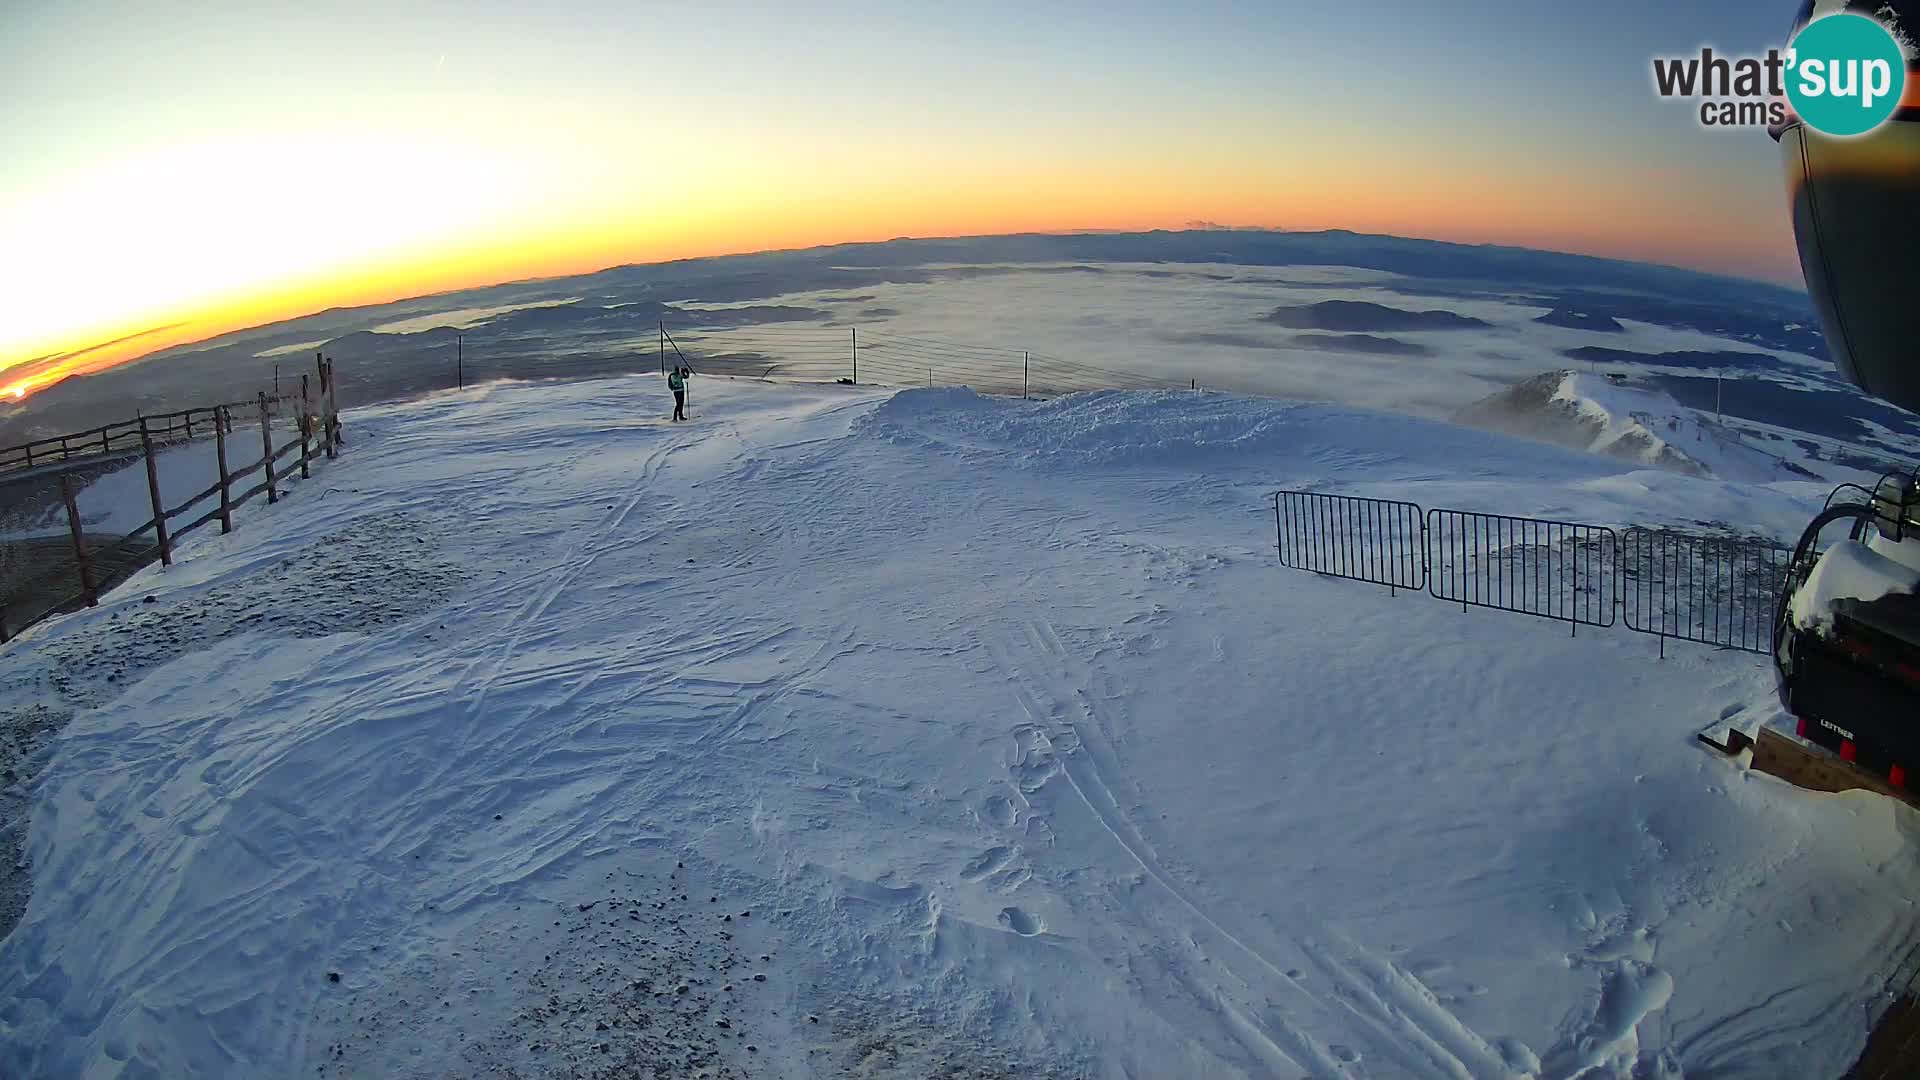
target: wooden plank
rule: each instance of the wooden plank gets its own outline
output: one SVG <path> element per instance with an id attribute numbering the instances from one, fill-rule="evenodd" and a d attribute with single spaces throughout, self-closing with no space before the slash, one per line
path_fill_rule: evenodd
<path id="1" fill-rule="evenodd" d="M 330 445 L 335 448 L 336 457 L 338 448 L 345 444 L 342 434 L 337 391 L 337 373 L 335 367 L 335 361 L 331 358 L 326 358 L 326 381 L 327 413 L 331 427 L 330 436 Z"/>
<path id="2" fill-rule="evenodd" d="M 267 490 L 267 485 L 264 481 L 236 495 L 233 501 L 235 506 L 243 505 L 253 497 Z M 258 464 L 251 468 L 259 468 Z"/>
<path id="3" fill-rule="evenodd" d="M 272 464 L 275 458 L 271 435 L 268 399 L 263 391 L 258 396 L 259 419 L 263 443 L 263 462 L 266 467 L 266 491 L 269 504 L 276 503 L 278 498 L 275 488 Z"/>
<path id="4" fill-rule="evenodd" d="M 211 497 L 220 491 L 222 485 L 217 482 L 177 506 L 167 510 L 167 516 L 171 518 L 183 514 L 202 501 Z"/>
<path id="5" fill-rule="evenodd" d="M 310 469 L 312 429 L 311 419 L 312 413 L 310 383 L 309 376 L 302 372 L 300 383 L 301 387 L 301 411 L 299 416 L 298 427 L 300 438 L 300 452 L 299 459 L 301 479 L 310 479 Z"/>
<path id="6" fill-rule="evenodd" d="M 92 576 L 75 495 L 68 475 L 64 472 L 59 475 L 59 485 L 67 513 L 83 596 L 88 606 L 95 606 L 97 602 L 97 590 Z"/>
<path id="7" fill-rule="evenodd" d="M 1831 792 L 1862 790 L 1875 792 L 1919 807 L 1915 793 L 1895 787 L 1885 780 L 1857 767 L 1818 747 L 1807 744 L 1771 728 L 1763 728 L 1753 746 L 1752 768 L 1808 790 Z"/>
<path id="8" fill-rule="evenodd" d="M 317 385 L 319 406 L 321 450 L 327 458 L 332 459 L 336 456 L 332 440 L 332 422 L 329 412 L 329 385 L 328 362 L 321 353 L 316 353 Z"/>
<path id="9" fill-rule="evenodd" d="M 215 507 L 190 523 L 174 532 L 171 538 L 176 544 L 183 538 L 199 528 L 221 517 L 222 511 L 220 507 Z"/>
<path id="10" fill-rule="evenodd" d="M 0 454 L 11 453 L 27 448 L 64 441 L 69 438 L 79 439 L 83 437 L 101 433 L 109 428 L 125 422 L 116 422 L 101 427 L 68 433 L 58 436 L 51 436 L 21 444 L 16 444 L 0 449 Z"/>
<path id="11" fill-rule="evenodd" d="M 140 421 L 141 437 L 145 455 L 145 463 L 149 489 L 154 515 L 154 522 L 162 566 L 171 566 L 171 555 L 166 526 L 166 514 L 159 487 L 154 447 L 148 432 L 147 422 L 144 417 Z"/>
<path id="12" fill-rule="evenodd" d="M 219 472 L 218 486 L 220 498 L 219 514 L 222 525 L 222 534 L 230 533 L 232 528 L 230 478 L 227 467 L 226 438 L 230 423 L 225 405 L 215 407 L 214 414 L 217 467 Z"/>

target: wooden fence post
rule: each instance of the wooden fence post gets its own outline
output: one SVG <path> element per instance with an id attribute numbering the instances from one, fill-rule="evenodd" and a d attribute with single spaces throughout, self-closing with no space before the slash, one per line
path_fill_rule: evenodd
<path id="1" fill-rule="evenodd" d="M 331 439 L 332 433 L 332 424 L 328 412 L 328 382 L 327 363 L 324 357 L 316 353 L 316 364 L 318 384 L 317 388 L 319 405 L 320 433 L 321 449 L 330 460 L 335 456 Z"/>
<path id="2" fill-rule="evenodd" d="M 336 448 L 344 444 L 340 420 L 337 393 L 337 375 L 335 359 L 327 358 L 327 389 L 328 411 L 332 427 L 332 444 Z"/>
<path id="3" fill-rule="evenodd" d="M 263 445 L 263 463 L 265 470 L 265 483 L 269 504 L 277 502 L 277 494 L 274 483 L 274 471 L 273 450 L 270 427 L 270 417 L 266 394 L 262 390 L 257 397 Z"/>
<path id="4" fill-rule="evenodd" d="M 71 538 L 75 553 L 83 597 L 89 607 L 97 606 L 97 593 L 91 570 L 75 495 L 67 473 L 63 472 L 59 476 L 61 492 L 67 512 Z"/>
<path id="5" fill-rule="evenodd" d="M 162 566 L 171 566 L 171 556 L 165 511 L 160 491 L 154 446 L 145 416 L 139 420 L 142 445 L 144 450 L 148 483 L 154 516 L 153 520 Z"/>
<path id="6" fill-rule="evenodd" d="M 300 455 L 301 478 L 310 479 L 310 468 L 312 425 L 312 410 L 310 380 L 307 374 L 301 373 L 301 411 L 298 424 L 301 444 Z"/>
<path id="7" fill-rule="evenodd" d="M 220 517 L 223 533 L 230 533 L 232 528 L 230 483 L 226 451 L 226 436 L 230 428 L 230 419 L 225 405 L 215 406 L 214 417 L 217 467 L 219 472 Z"/>
<path id="8" fill-rule="evenodd" d="M 333 380 L 332 363 L 329 359 L 326 365 L 321 387 L 322 400 L 321 404 L 326 430 L 326 451 L 330 459 L 337 457 L 337 449 L 334 440 L 334 425 L 332 385 Z"/>

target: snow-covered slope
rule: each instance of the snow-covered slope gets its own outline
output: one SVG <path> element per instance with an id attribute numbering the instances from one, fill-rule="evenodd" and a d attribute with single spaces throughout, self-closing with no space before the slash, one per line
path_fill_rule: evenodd
<path id="1" fill-rule="evenodd" d="M 1734 520 L 1786 535 L 1824 492 L 1813 484 L 1728 485 L 1405 417 L 1209 394 L 1091 394 L 1032 404 L 955 393 L 697 383 L 693 424 L 667 424 L 655 379 L 492 389 L 358 412 L 345 458 L 231 536 L 195 535 L 172 570 L 146 570 L 100 609 L 45 624 L 0 654 L 0 704 L 61 697 L 77 707 L 34 794 L 32 904 L 0 951 L 0 1073 L 10 1077 L 356 1077 L 714 1075 L 778 1076 L 1075 1075 L 1392 1077 L 1836 1076 L 1863 1042 L 1859 1018 L 1916 928 L 1912 813 L 1876 796 L 1803 793 L 1698 750 L 1694 730 L 1771 714 L 1764 661 L 1597 631 L 1580 633 L 1276 567 L 1265 491 L 1288 485 L 1607 522 Z"/>
<path id="2" fill-rule="evenodd" d="M 1559 370 L 1535 377 L 1462 410 L 1458 419 L 1472 425 L 1608 455 L 1636 463 L 1727 480 L 1760 482 L 1789 479 L 1813 479 L 1815 475 L 1748 442 L 1738 433 L 1683 405 L 1661 391 L 1629 384 L 1622 385 L 1593 374 Z"/>

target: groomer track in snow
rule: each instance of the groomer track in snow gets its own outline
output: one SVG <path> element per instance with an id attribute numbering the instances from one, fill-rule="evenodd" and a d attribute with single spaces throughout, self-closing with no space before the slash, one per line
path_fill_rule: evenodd
<path id="1" fill-rule="evenodd" d="M 0 1073 L 12 1077 L 859 1075 L 1494 1077 L 1837 1076 L 1864 1044 L 1863 1012 L 1913 936 L 1919 877 L 1906 810 L 1876 796 L 1804 793 L 1693 748 L 1700 727 L 1762 720 L 1774 706 L 1764 659 L 1687 647 L 1663 662 L 1634 634 L 1581 635 L 1280 570 L 1271 551 L 1270 490 L 1301 487 L 1604 523 L 1734 521 L 1786 535 L 1825 491 L 1793 480 L 1734 485 L 1403 417 L 1204 393 L 1094 393 L 1033 404 L 948 392 L 701 382 L 698 426 L 661 420 L 658 378 L 476 389 L 357 413 L 351 466 L 235 535 L 195 537 L 170 571 L 145 570 L 98 609 L 50 622 L 0 654 L 0 706 L 75 709 L 32 795 L 31 906 L 0 950 Z M 141 610 L 196 612 L 106 682 L 93 660 Z"/>

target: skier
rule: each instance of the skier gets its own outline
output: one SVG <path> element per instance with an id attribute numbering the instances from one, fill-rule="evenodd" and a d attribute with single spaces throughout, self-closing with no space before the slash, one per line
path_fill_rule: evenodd
<path id="1" fill-rule="evenodd" d="M 672 420 L 678 422 L 686 419 L 684 411 L 686 392 L 686 378 L 691 370 L 683 366 L 677 366 L 668 374 L 668 385 L 673 394 L 675 405 Z"/>

